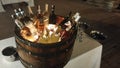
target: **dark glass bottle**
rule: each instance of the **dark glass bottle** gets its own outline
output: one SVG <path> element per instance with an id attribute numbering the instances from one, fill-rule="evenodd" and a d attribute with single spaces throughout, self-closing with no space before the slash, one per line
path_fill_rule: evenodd
<path id="1" fill-rule="evenodd" d="M 22 18 L 20 14 L 18 9 L 14 9 L 15 14 L 17 19 L 18 19 Z"/>
<path id="2" fill-rule="evenodd" d="M 62 29 L 65 29 L 67 26 L 64 24 L 67 23 L 67 22 L 72 20 L 71 19 L 72 12 L 69 12 L 68 16 L 66 17 L 65 18 L 59 25 L 60 25 Z"/>
<path id="3" fill-rule="evenodd" d="M 19 11 L 19 15 L 22 17 L 26 16 L 25 11 L 24 13 L 24 9 L 23 11 L 20 7 L 18 10 Z"/>
<path id="4" fill-rule="evenodd" d="M 17 9 L 14 9 L 15 15 L 18 16 L 19 14 Z"/>
<path id="5" fill-rule="evenodd" d="M 49 19 L 49 23 L 52 24 L 56 24 L 56 18 L 55 9 L 55 5 L 52 5 L 51 13 L 50 14 Z"/>

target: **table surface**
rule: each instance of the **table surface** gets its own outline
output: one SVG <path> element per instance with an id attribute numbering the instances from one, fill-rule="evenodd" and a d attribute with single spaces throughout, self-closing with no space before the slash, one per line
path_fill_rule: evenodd
<path id="1" fill-rule="evenodd" d="M 93 39 L 89 37 L 85 34 L 83 34 L 82 38 L 83 38 L 81 43 L 77 38 L 74 45 L 74 47 L 73 52 L 71 57 L 71 61 L 70 59 L 69 63 L 73 60 L 74 60 L 78 57 L 82 55 L 87 54 L 87 52 L 93 52 L 91 51 L 97 48 L 97 47 L 101 47 L 102 49 L 102 45 L 100 43 Z M 21 65 L 20 61 L 10 62 L 6 61 L 2 55 L 1 52 L 4 48 L 8 46 L 12 46 L 16 47 L 15 42 L 15 41 L 14 37 L 11 37 L 6 39 L 0 40 L 0 67 L 3 68 L 24 68 L 22 64 Z M 100 52 L 100 54 L 99 57 L 100 55 L 99 61 L 101 58 L 101 48 L 99 52 Z M 66 66 L 70 64 L 67 64 L 65 67 L 65 68 L 69 68 L 69 66 Z M 79 68 L 78 66 L 77 68 Z M 100 64 L 100 61 L 99 62 Z"/>

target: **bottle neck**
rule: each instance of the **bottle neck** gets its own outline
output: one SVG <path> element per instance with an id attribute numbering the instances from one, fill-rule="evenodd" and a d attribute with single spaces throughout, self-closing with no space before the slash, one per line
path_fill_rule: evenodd
<path id="1" fill-rule="evenodd" d="M 52 5 L 51 13 L 54 14 L 55 14 L 55 5 Z"/>
<path id="2" fill-rule="evenodd" d="M 34 16 L 33 12 L 30 6 L 28 6 L 28 11 L 30 19 L 33 20 Z"/>
<path id="3" fill-rule="evenodd" d="M 48 8 L 48 4 L 45 4 L 45 11 L 43 12 L 43 16 L 48 18 L 49 16 Z"/>
<path id="4" fill-rule="evenodd" d="M 33 12 L 30 6 L 28 6 L 28 10 L 29 14 L 32 14 L 33 16 Z"/>
<path id="5" fill-rule="evenodd" d="M 38 7 L 38 14 L 41 14 L 41 9 L 39 4 Z"/>
<path id="6" fill-rule="evenodd" d="M 45 12 L 48 12 L 48 4 L 45 4 Z"/>

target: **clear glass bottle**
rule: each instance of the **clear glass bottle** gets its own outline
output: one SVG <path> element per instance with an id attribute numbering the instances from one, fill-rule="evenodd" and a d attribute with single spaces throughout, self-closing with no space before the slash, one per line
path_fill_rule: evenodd
<path id="1" fill-rule="evenodd" d="M 13 18 L 15 23 L 19 29 L 21 29 L 25 26 L 24 25 L 19 19 L 18 20 L 16 15 L 11 15 L 12 19 Z"/>
<path id="2" fill-rule="evenodd" d="M 35 21 L 35 25 L 39 33 L 42 34 L 44 30 L 44 25 L 43 18 L 43 14 L 41 12 L 40 5 L 38 5 L 38 9 L 37 20 Z"/>
<path id="3" fill-rule="evenodd" d="M 49 23 L 49 15 L 48 8 L 48 4 L 45 4 L 45 11 L 43 13 L 43 21 L 45 25 L 48 25 Z"/>

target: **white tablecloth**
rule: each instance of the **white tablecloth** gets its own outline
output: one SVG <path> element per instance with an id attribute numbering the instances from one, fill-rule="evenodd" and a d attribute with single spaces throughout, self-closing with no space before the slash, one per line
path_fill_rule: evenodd
<path id="1" fill-rule="evenodd" d="M 4 9 L 2 5 L 2 1 L 0 0 L 0 12 L 4 12 Z"/>
<path id="2" fill-rule="evenodd" d="M 83 37 L 83 41 L 81 42 L 80 43 L 77 39 L 74 45 L 74 48 L 73 53 L 71 57 L 71 59 L 68 63 L 64 68 L 100 68 L 101 57 L 102 49 L 102 45 L 96 41 L 89 37 L 85 35 Z M 15 42 L 14 37 L 9 38 L 5 39 L 4 39 L 0 41 L 0 68 L 24 68 L 24 66 L 19 62 L 21 61 L 9 62 L 5 61 L 4 57 L 2 56 L 1 52 L 5 47 L 10 46 L 15 46 Z"/>
<path id="3" fill-rule="evenodd" d="M 27 2 L 29 6 L 34 6 L 34 0 L 0 0 L 0 12 L 4 12 L 5 11 L 2 5 L 9 4 L 18 3 L 23 2 Z"/>
<path id="4" fill-rule="evenodd" d="M 5 4 L 9 4 L 22 2 L 27 2 L 30 6 L 34 6 L 34 0 L 1 0 L 3 5 Z"/>

